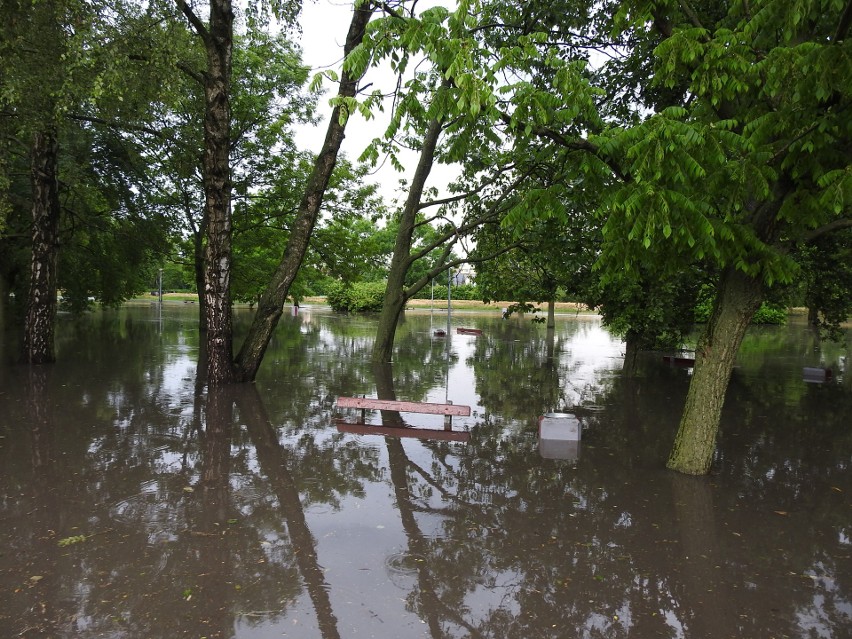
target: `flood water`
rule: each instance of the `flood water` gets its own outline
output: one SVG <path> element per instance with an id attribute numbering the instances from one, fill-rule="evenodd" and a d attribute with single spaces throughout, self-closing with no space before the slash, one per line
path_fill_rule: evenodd
<path id="1" fill-rule="evenodd" d="M 58 364 L 47 367 L 0 366 L 0 637 L 245 638 L 700 638 L 840 638 L 852 636 L 852 386 L 845 346 L 818 343 L 804 324 L 750 330 L 731 382 L 712 476 L 689 478 L 664 470 L 691 370 L 663 363 L 660 353 L 645 357 L 638 379 L 622 376 L 623 344 L 605 331 L 596 317 L 560 316 L 554 335 L 527 320 L 455 312 L 447 337 L 433 335 L 447 324 L 446 314 L 410 311 L 397 336 L 398 359 L 386 368 L 369 364 L 375 319 L 336 316 L 321 307 L 303 307 L 299 317 L 283 317 L 256 383 L 211 393 L 198 380 L 199 336 L 193 304 L 100 311 L 78 321 L 61 315 L 57 335 Z M 443 416 L 368 412 L 370 424 L 415 427 L 423 438 L 352 432 L 335 418 L 357 423 L 361 412 L 336 409 L 336 397 L 354 395 L 470 405 L 472 416 L 452 418 L 459 441 L 442 440 Z M 538 417 L 551 412 L 572 414 L 582 426 L 580 446 L 538 441 Z M 803 367 L 828 367 L 833 374 L 824 384 L 804 380 Z M 458 326 L 482 329 L 482 335 L 456 334 Z M 236 326 L 244 327 L 249 314 L 239 311 Z"/>

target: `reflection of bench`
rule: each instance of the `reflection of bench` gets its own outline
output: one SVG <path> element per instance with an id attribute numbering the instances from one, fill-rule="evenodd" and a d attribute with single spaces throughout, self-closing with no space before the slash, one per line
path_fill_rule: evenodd
<path id="1" fill-rule="evenodd" d="M 336 404 L 340 408 L 353 408 L 361 410 L 361 424 L 348 424 L 344 422 L 338 422 L 338 430 L 366 434 L 370 433 L 400 436 L 467 441 L 470 433 L 455 433 L 451 431 L 452 421 L 452 416 L 471 416 L 471 406 L 462 405 L 416 402 L 350 397 L 339 397 Z M 426 414 L 444 415 L 444 430 L 436 430 L 374 426 L 366 424 L 366 410 L 376 410 Z"/>
<path id="2" fill-rule="evenodd" d="M 360 424 L 352 424 L 339 420 L 336 425 L 338 431 L 356 434 L 369 435 L 378 435 L 394 437 L 404 437 L 445 441 L 455 441 L 465 443 L 470 440 L 470 433 L 465 431 L 459 431 L 405 427 L 394 427 Z"/>

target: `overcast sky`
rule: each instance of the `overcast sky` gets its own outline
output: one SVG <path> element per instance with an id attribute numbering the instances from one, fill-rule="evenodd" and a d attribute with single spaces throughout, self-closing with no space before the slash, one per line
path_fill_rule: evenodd
<path id="1" fill-rule="evenodd" d="M 332 68 L 339 72 L 343 54 L 343 46 L 353 10 L 353 0 L 309 0 L 303 4 L 301 21 L 303 32 L 301 43 L 304 61 L 316 71 Z M 367 123 L 360 114 L 355 114 L 348 124 L 342 150 L 354 162 L 372 139 L 384 132 L 386 117 L 380 113 Z M 317 153 L 320 149 L 326 130 L 328 114 L 331 110 L 327 103 L 337 88 L 326 81 L 326 94 L 320 99 L 325 120 L 317 127 L 300 130 L 297 136 L 298 145 Z M 388 162 L 377 170 L 375 178 L 382 186 L 382 192 L 387 199 L 391 198 L 400 178 L 410 179 L 417 159 L 414 153 L 405 158 L 406 174 L 397 173 Z M 374 86 L 385 90 L 393 85 L 393 74 L 388 70 L 370 70 L 361 85 L 372 82 Z M 436 165 L 426 186 L 442 188 L 455 172 L 451 169 Z"/>

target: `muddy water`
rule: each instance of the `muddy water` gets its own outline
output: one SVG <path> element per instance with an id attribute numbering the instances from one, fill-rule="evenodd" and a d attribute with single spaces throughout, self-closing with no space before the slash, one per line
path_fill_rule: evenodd
<path id="1" fill-rule="evenodd" d="M 663 470 L 689 380 L 690 369 L 663 364 L 659 354 L 646 357 L 637 379 L 622 377 L 622 344 L 608 335 L 595 318 L 561 317 L 553 335 L 528 321 L 456 314 L 446 338 L 433 333 L 447 327 L 445 315 L 410 314 L 400 329 L 398 359 L 389 367 L 371 367 L 369 354 L 375 323 L 368 318 L 342 318 L 310 306 L 282 322 L 256 384 L 210 393 L 197 381 L 199 338 L 192 306 L 165 306 L 98 313 L 80 322 L 60 317 L 55 367 L 0 366 L 0 637 L 291 637 L 688 638 L 852 637 L 852 388 L 842 347 L 818 343 L 802 325 L 750 331 L 732 381 L 712 476 L 696 480 Z M 351 433 L 334 418 L 358 421 L 360 413 L 336 411 L 335 397 L 355 394 L 471 405 L 472 417 L 455 417 L 452 426 L 466 441 Z M 549 412 L 570 413 L 583 426 L 580 445 L 554 447 L 538 441 L 537 417 Z M 368 422 L 443 432 L 443 417 L 374 412 Z M 825 384 L 804 381 L 802 367 L 830 367 L 833 376 Z M 455 334 L 457 326 L 480 328 L 482 336 Z"/>

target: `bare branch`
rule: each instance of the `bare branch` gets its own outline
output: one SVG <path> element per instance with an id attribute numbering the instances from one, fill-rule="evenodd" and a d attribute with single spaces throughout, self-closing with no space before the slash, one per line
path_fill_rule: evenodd
<path id="1" fill-rule="evenodd" d="M 458 195 L 448 197 L 419 204 L 420 210 L 430 207 L 454 203 L 465 199 L 469 197 L 480 193 L 486 188 L 494 184 L 499 176 L 517 167 L 512 163 L 500 168 L 495 176 L 485 181 L 477 188 Z"/>
<path id="2" fill-rule="evenodd" d="M 835 44 L 845 39 L 848 34 L 850 27 L 852 24 L 852 0 L 848 0 L 845 8 L 840 20 L 836 31 L 832 40 Z"/>
<path id="3" fill-rule="evenodd" d="M 690 5 L 688 0 L 680 0 L 679 3 L 682 9 L 694 26 L 703 30 L 706 31 L 706 30 L 700 21 L 697 15 Z M 709 36 L 705 35 L 702 39 L 709 42 Z"/>
<path id="4" fill-rule="evenodd" d="M 805 236 L 805 242 L 810 242 L 828 233 L 849 228 L 852 228 L 852 218 L 840 218 L 824 225 L 812 231 Z"/>
<path id="5" fill-rule="evenodd" d="M 142 125 L 136 125 L 128 123 L 123 123 L 111 122 L 101 118 L 97 117 L 80 114 L 69 113 L 67 117 L 72 120 L 102 125 L 114 130 L 121 131 L 132 131 L 144 133 L 155 137 L 159 139 L 166 139 L 161 131 Z"/>
<path id="6" fill-rule="evenodd" d="M 203 39 L 206 45 L 209 41 L 211 36 L 208 30 L 204 24 L 195 13 L 185 0 L 175 0 L 176 4 L 197 34 Z"/>

